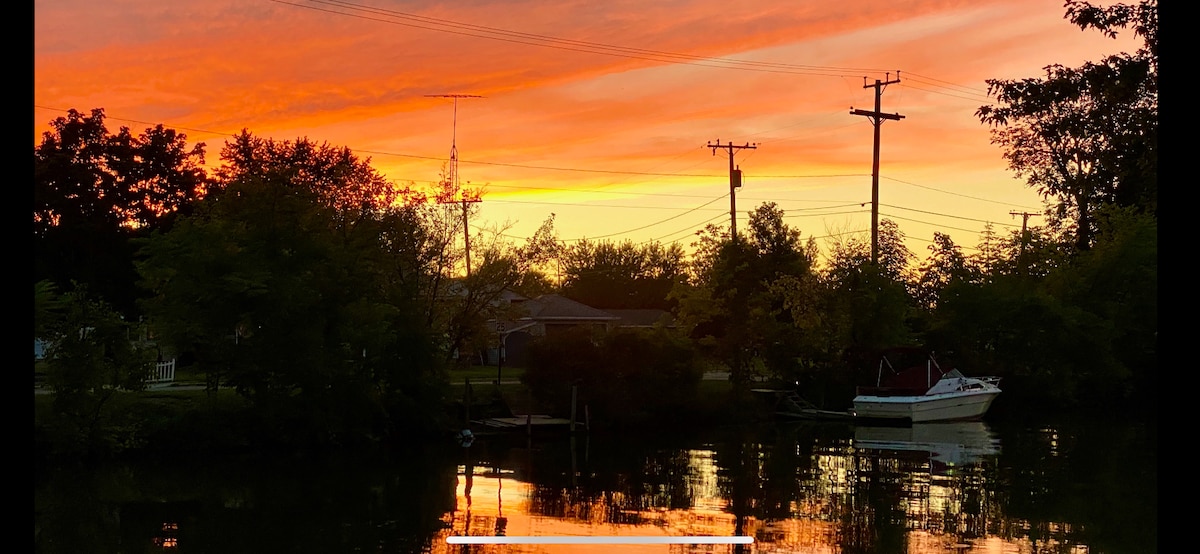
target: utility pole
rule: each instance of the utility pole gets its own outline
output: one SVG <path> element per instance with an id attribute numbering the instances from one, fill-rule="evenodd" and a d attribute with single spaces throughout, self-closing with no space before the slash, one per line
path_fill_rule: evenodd
<path id="1" fill-rule="evenodd" d="M 450 189 L 449 194 L 439 197 L 439 203 L 461 203 L 463 214 L 464 244 L 466 271 L 466 276 L 470 277 L 471 268 L 470 259 L 469 232 L 468 216 L 469 210 L 468 204 L 481 202 L 478 192 L 470 194 L 459 189 L 458 162 L 456 143 L 457 102 L 461 98 L 484 98 L 480 95 L 458 94 L 441 94 L 439 95 L 424 95 L 428 97 L 452 98 L 454 102 L 454 115 L 452 131 L 452 145 L 450 154 L 448 184 Z M 452 198 L 456 193 L 460 199 Z"/>
<path id="2" fill-rule="evenodd" d="M 741 187 L 742 181 L 742 175 L 740 169 L 735 167 L 734 162 L 734 149 L 757 149 L 757 143 L 752 144 L 748 143 L 741 145 L 733 145 L 731 141 L 725 145 L 721 145 L 719 139 L 714 143 L 708 143 L 706 146 L 712 149 L 714 157 L 717 148 L 728 150 L 729 160 L 730 190 L 730 201 L 731 239 L 737 241 L 736 222 L 736 211 L 735 190 Z"/>
<path id="3" fill-rule="evenodd" d="M 865 116 L 874 124 L 874 145 L 872 179 L 872 235 L 871 258 L 873 266 L 878 264 L 878 194 L 880 139 L 880 126 L 884 120 L 898 120 L 905 117 L 897 113 L 893 114 L 886 114 L 881 112 L 881 95 L 886 85 L 900 83 L 898 70 L 896 80 L 890 80 L 890 73 L 887 74 L 889 80 L 881 82 L 877 78 L 873 84 L 867 84 L 864 76 L 864 88 L 875 88 L 875 94 L 874 111 L 857 110 L 852 107 L 850 114 Z"/>
<path id="4" fill-rule="evenodd" d="M 1029 237 L 1027 229 L 1027 223 L 1030 216 L 1039 215 L 1034 213 L 1024 212 L 1010 212 L 1010 215 L 1015 216 L 1022 216 L 1021 244 L 1018 257 L 1018 264 L 1022 273 L 1024 273 L 1025 257 L 1026 246 L 1029 241 Z"/>
<path id="5" fill-rule="evenodd" d="M 460 203 L 462 207 L 462 213 L 464 236 L 464 250 L 465 258 L 466 276 L 470 278 L 471 270 L 469 236 L 469 209 L 468 204 L 481 202 L 478 192 L 470 193 L 462 190 Z"/>
<path id="6" fill-rule="evenodd" d="M 497 331 L 499 340 L 497 361 L 498 361 L 496 385 L 499 387 L 502 376 L 502 369 L 504 361 L 505 351 L 504 345 L 505 341 L 505 325 L 504 321 L 497 321 Z"/>

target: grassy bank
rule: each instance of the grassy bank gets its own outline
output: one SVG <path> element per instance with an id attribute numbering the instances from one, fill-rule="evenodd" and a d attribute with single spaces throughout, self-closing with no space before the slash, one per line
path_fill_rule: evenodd
<path id="1" fill-rule="evenodd" d="M 136 392 L 117 392 L 103 406 L 97 421 L 105 436 L 81 439 L 77 425 L 55 413 L 52 394 L 35 394 L 35 443 L 40 456 L 51 457 L 90 446 L 114 453 L 217 453 L 234 450 L 286 447 L 287 440 L 326 440 L 311 435 L 322 423 L 322 417 L 292 411 L 290 415 L 266 416 L 229 387 L 212 392 L 165 387 Z M 439 414 L 425 414 L 441 429 L 424 435 L 450 437 L 467 422 L 465 379 L 471 379 L 470 419 L 548 413 L 524 384 L 511 382 L 507 367 L 503 375 L 503 384 L 496 385 L 494 367 L 451 371 Z M 578 422 L 589 421 L 591 432 L 655 432 L 723 425 L 750 415 L 749 404 L 732 401 L 728 381 L 700 381 L 695 401 L 665 413 L 634 410 L 612 417 L 594 413 L 581 401 L 576 414 Z M 181 368 L 176 375 L 176 384 L 204 385 L 205 374 Z M 407 442 L 417 437 L 404 428 L 414 421 L 402 418 L 392 424 Z M 512 368 L 512 380 L 518 379 L 524 369 Z M 334 445 L 349 446 L 344 441 L 334 440 Z"/>

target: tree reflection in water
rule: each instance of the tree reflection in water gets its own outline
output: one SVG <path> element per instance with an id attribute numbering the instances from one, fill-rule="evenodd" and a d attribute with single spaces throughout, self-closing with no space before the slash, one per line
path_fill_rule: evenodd
<path id="1" fill-rule="evenodd" d="M 39 471 L 35 495 L 35 539 L 39 552 L 120 551 L 162 551 L 170 540 L 182 552 L 320 552 L 362 550 L 401 552 L 570 552 L 578 549 L 542 547 L 473 547 L 445 544 L 449 535 L 749 535 L 754 545 L 703 547 L 705 552 L 880 552 L 939 553 L 977 549 L 1052 553 L 1078 549 L 1094 552 L 1154 551 L 1156 544 L 1156 450 L 1138 429 L 1095 428 L 1005 429 L 996 452 L 963 462 L 949 459 L 944 449 L 886 435 L 869 436 L 846 425 L 797 424 L 718 432 L 694 438 L 659 439 L 579 435 L 576 439 L 537 441 L 481 438 L 468 447 L 416 453 L 401 459 L 261 460 L 145 463 Z M 619 548 L 620 552 L 692 552 L 701 547 L 651 545 Z"/>

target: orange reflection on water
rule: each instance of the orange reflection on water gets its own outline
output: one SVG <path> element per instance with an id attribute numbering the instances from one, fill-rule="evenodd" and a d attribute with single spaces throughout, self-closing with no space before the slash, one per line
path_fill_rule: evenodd
<path id="1" fill-rule="evenodd" d="M 738 520 L 729 510 L 729 502 L 721 496 L 717 484 L 716 465 L 712 463 L 710 451 L 695 451 L 690 457 L 692 504 L 687 510 L 653 507 L 642 510 L 631 510 L 619 507 L 625 504 L 622 493 L 614 492 L 601 499 L 568 501 L 566 510 L 554 516 L 531 513 L 534 486 L 514 478 L 512 473 L 477 467 L 473 468 L 469 479 L 464 466 L 459 467 L 456 490 L 456 508 L 442 518 L 445 529 L 435 537 L 431 548 L 433 553 L 589 553 L 664 553 L 805 552 L 820 553 L 833 552 L 834 529 L 831 523 L 812 519 L 791 519 L 773 522 L 762 522 L 746 517 L 742 526 L 745 535 L 753 536 L 759 544 L 739 547 L 732 545 L 638 544 L 518 545 L 446 545 L 446 537 L 495 535 L 497 521 L 503 517 L 505 536 L 734 536 Z M 633 523 L 611 523 L 626 520 Z"/>
<path id="2" fill-rule="evenodd" d="M 1069 523 L 1033 523 L 1005 517 L 994 497 L 994 467 L 987 456 L 960 456 L 971 452 L 939 445 L 893 441 L 872 447 L 863 433 L 861 442 L 818 445 L 794 465 L 804 471 L 779 471 L 781 466 L 768 467 L 770 459 L 752 449 L 724 451 L 719 459 L 714 450 L 696 449 L 646 459 L 642 465 L 633 464 L 602 482 L 586 480 L 596 476 L 587 469 L 545 467 L 540 479 L 530 479 L 536 465 L 510 464 L 515 470 L 459 465 L 455 509 L 442 517 L 444 528 L 431 543 L 432 553 L 556 553 L 560 552 L 631 553 L 783 553 L 832 554 L 849 550 L 901 549 L 912 554 L 959 553 L 1018 554 L 1038 552 L 1087 552 L 1087 547 L 1075 544 L 1076 532 Z M 448 545 L 447 536 L 494 536 L 499 529 L 507 536 L 647 537 L 724 536 L 744 535 L 755 538 L 752 545 L 618 544 L 538 545 Z"/>

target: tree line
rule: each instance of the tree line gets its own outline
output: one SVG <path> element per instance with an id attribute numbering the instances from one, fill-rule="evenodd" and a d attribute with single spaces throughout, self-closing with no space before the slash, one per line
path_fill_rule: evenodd
<path id="1" fill-rule="evenodd" d="M 973 255 L 939 232 L 922 261 L 907 248 L 898 223 L 881 220 L 878 263 L 871 263 L 869 237 L 835 236 L 824 247 L 783 222 L 784 211 L 770 201 L 755 208 L 736 237 L 712 224 L 698 233 L 690 256 L 677 244 L 558 240 L 552 214 L 525 243 L 512 243 L 497 229 L 473 240 L 470 275 L 462 276 L 462 212 L 448 201 L 464 194 L 446 179 L 432 195 L 391 182 L 350 149 L 304 138 L 280 141 L 243 131 L 222 145 L 219 169 L 205 170 L 206 144 L 188 144 L 186 135 L 158 124 L 141 132 L 107 130 L 103 108 L 56 117 L 34 150 L 35 338 L 51 339 L 46 372 L 59 413 L 72 414 L 74 434 L 88 435 L 113 388 L 139 389 L 161 348 L 204 369 L 212 385 L 230 385 L 263 413 L 277 414 L 288 432 L 337 441 L 439 428 L 448 368 L 494 341 L 485 323 L 511 316 L 498 300 L 506 290 L 532 297 L 552 291 L 598 308 L 657 308 L 675 315 L 676 337 L 592 341 L 578 349 L 608 346 L 624 356 L 714 364 L 730 370 L 735 392 L 762 378 L 789 382 L 830 408 L 846 403 L 868 372 L 871 351 L 909 344 L 936 350 L 969 373 L 1000 374 L 1023 404 L 1072 408 L 1154 403 L 1156 382 L 1157 174 L 1157 3 L 1106 7 L 1068 1 L 1066 18 L 1073 24 L 1112 36 L 1128 29 L 1144 40 L 1145 48 L 1072 68 L 1048 66 L 1046 77 L 988 82 L 996 102 L 977 111 L 1014 171 L 1045 196 L 1047 225 L 1005 234 L 989 227 Z M 640 367 L 636 378 L 608 380 L 612 386 L 693 389 L 699 372 L 675 367 L 673 382 Z M 543 368 L 578 351 L 541 344 Z M 543 388 L 562 385 L 531 368 L 531 382 Z M 611 399 L 645 397 L 612 391 Z M 673 406 L 688 399 L 669 394 Z"/>

